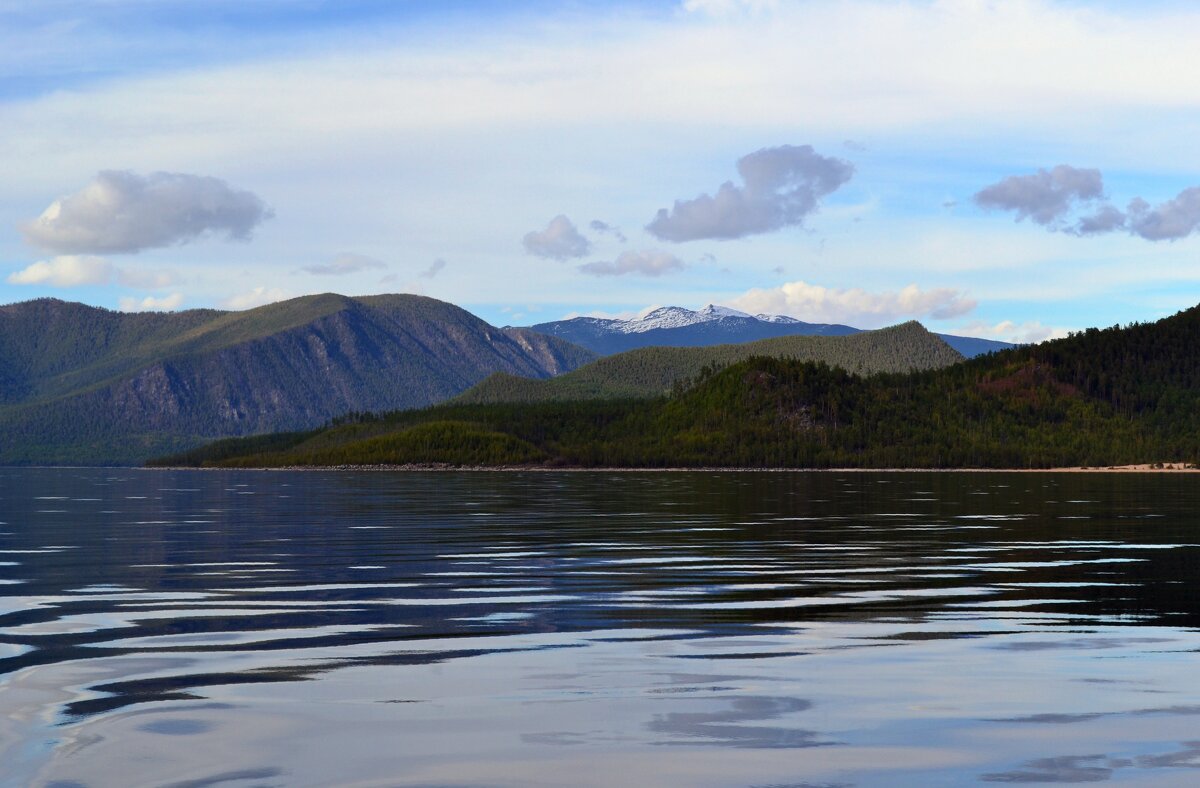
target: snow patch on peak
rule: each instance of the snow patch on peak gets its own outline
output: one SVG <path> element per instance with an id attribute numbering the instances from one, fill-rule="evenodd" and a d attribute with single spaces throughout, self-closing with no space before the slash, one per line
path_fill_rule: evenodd
<path id="1" fill-rule="evenodd" d="M 783 324 L 802 322 L 793 318 L 779 315 L 753 315 L 728 307 L 710 304 L 697 311 L 675 306 L 656 307 L 649 309 L 635 318 L 626 320 L 617 319 L 593 322 L 598 324 L 602 322 L 606 323 L 605 330 L 627 334 L 641 333 L 653 330 L 678 328 L 730 318 L 745 320 L 758 320 L 771 323 Z"/>
<path id="2" fill-rule="evenodd" d="M 709 304 L 697 313 L 707 319 L 717 319 L 723 317 L 728 317 L 751 318 L 752 316 L 747 313 L 728 307 Z"/>
<path id="3" fill-rule="evenodd" d="M 699 313 L 679 307 L 660 307 L 635 320 L 625 321 L 619 325 L 614 325 L 613 329 L 623 333 L 638 333 L 663 328 L 676 328 L 695 324 L 706 320 Z"/>

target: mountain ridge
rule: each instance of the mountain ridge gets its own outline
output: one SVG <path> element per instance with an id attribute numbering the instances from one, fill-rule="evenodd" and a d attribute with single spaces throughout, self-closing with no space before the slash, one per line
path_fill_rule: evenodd
<path id="1" fill-rule="evenodd" d="M 565 372 L 595 357 L 591 352 L 559 339 L 520 329 L 498 329 L 454 305 L 414 295 L 348 296 L 321 293 L 240 312 L 195 309 L 177 313 L 122 313 L 49 298 L 0 307 L 0 463 L 136 462 L 151 454 L 225 436 L 313 427 L 347 412 L 424 406 L 454 396 L 497 370 L 534 378 Z"/>
<path id="2" fill-rule="evenodd" d="M 630 319 L 589 317 L 584 316 L 536 324 L 529 328 L 541 333 L 557 336 L 587 348 L 601 355 L 609 355 L 650 346 L 695 347 L 722 344 L 739 344 L 782 336 L 799 335 L 839 336 L 860 333 L 862 329 L 835 323 L 809 323 L 786 315 L 750 314 L 731 308 L 710 304 L 696 311 L 676 306 L 659 307 L 641 316 Z M 947 334 L 937 335 L 967 358 L 1012 347 L 1011 343 Z"/>
<path id="3" fill-rule="evenodd" d="M 601 357 L 570 372 L 547 379 L 523 379 L 498 371 L 453 399 L 460 403 L 529 402 L 660 396 L 700 374 L 705 367 L 725 366 L 756 355 L 824 362 L 856 374 L 899 372 L 938 368 L 963 361 L 963 356 L 915 320 L 890 327 L 841 336 L 790 335 L 741 344 L 694 347 L 647 347 Z"/>

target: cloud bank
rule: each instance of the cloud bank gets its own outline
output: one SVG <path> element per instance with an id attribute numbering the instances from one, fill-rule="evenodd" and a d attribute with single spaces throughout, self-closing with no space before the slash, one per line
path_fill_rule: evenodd
<path id="1" fill-rule="evenodd" d="M 913 284 L 899 290 L 873 293 L 859 288 L 837 289 L 796 281 L 769 289 L 754 289 L 728 302 L 730 306 L 752 314 L 784 314 L 809 322 L 843 323 L 861 328 L 874 328 L 904 320 L 928 318 L 943 320 L 964 315 L 976 308 L 976 302 L 959 290 L 944 288 L 922 290 Z"/>
<path id="2" fill-rule="evenodd" d="M 661 209 L 645 228 L 658 239 L 675 242 L 705 239 L 726 240 L 770 232 L 803 223 L 804 218 L 817 209 L 820 199 L 835 191 L 850 179 L 854 171 L 853 166 L 843 160 L 819 155 L 809 146 L 783 146 L 761 149 L 740 158 L 736 166 L 744 184 L 739 187 L 728 181 L 721 185 L 714 196 L 703 194 L 691 200 L 676 200 L 671 210 Z"/>
<path id="3" fill-rule="evenodd" d="M 231 240 L 248 240 L 254 228 L 273 214 L 261 199 L 249 191 L 237 190 L 218 178 L 179 173 L 157 172 L 144 176 L 128 171 L 101 171 L 93 181 L 77 193 L 56 200 L 37 218 L 21 228 L 29 243 L 59 254 L 135 253 L 147 249 L 183 244 L 211 235 L 224 236 Z"/>
<path id="4" fill-rule="evenodd" d="M 620 254 L 615 261 L 597 261 L 578 266 L 580 272 L 595 276 L 619 276 L 634 274 L 651 277 L 655 277 L 685 269 L 686 265 L 682 260 L 666 252 L 652 250 L 648 251 L 627 251 Z"/>
<path id="5" fill-rule="evenodd" d="M 559 260 L 582 257 L 588 254 L 591 248 L 591 244 L 565 215 L 560 214 L 552 219 L 544 230 L 528 232 L 523 238 L 523 246 L 528 253 L 536 256 Z"/>
<path id="6" fill-rule="evenodd" d="M 1010 176 L 977 192 L 973 198 L 980 207 L 1016 213 L 1016 222 L 1028 218 L 1052 231 L 1081 236 L 1089 236 L 1121 231 L 1151 241 L 1175 241 L 1189 236 L 1200 227 L 1200 186 L 1183 189 L 1175 198 L 1154 206 L 1139 197 L 1132 198 L 1124 212 L 1107 202 L 1102 202 L 1104 191 L 1102 173 L 1095 169 L 1080 169 L 1065 165 L 1059 165 L 1050 170 L 1042 169 L 1031 175 Z M 1085 207 L 1091 212 L 1071 218 L 1073 214 L 1079 214 Z"/>

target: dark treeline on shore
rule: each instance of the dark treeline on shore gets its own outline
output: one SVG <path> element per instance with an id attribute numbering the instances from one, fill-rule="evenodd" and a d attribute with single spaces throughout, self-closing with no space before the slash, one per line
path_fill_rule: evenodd
<path id="1" fill-rule="evenodd" d="M 1199 306 L 1155 323 L 1087 330 L 1064 339 L 1000 352 L 937 370 L 862 377 L 819 363 L 756 356 L 718 370 L 709 367 L 689 388 L 658 399 L 448 405 L 382 414 L 352 414 L 318 431 L 226 441 L 160 460 L 156 464 L 255 466 L 434 463 L 463 465 L 812 467 L 1017 468 L 1111 465 L 1200 458 L 1200 310 Z"/>

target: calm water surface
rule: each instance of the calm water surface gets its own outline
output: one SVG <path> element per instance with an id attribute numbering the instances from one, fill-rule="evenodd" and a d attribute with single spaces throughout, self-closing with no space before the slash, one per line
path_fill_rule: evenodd
<path id="1" fill-rule="evenodd" d="M 0 785 L 7 786 L 721 786 L 954 786 L 979 783 L 1200 785 L 1200 477 L 1164 475 L 693 473 L 290 473 L 0 469 Z"/>

